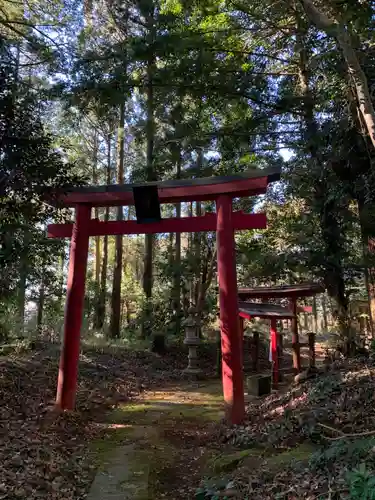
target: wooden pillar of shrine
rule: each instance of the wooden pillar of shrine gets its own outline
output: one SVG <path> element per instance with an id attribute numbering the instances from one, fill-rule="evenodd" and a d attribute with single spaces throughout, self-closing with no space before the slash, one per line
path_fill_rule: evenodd
<path id="1" fill-rule="evenodd" d="M 245 371 L 245 363 L 244 359 L 245 355 L 244 352 L 247 351 L 245 344 L 245 338 L 244 334 L 245 330 L 245 322 L 244 318 L 240 317 L 239 318 L 239 327 L 241 342 L 241 362 L 242 370 Z"/>
<path id="2" fill-rule="evenodd" d="M 293 363 L 293 367 L 298 374 L 301 370 L 300 350 L 299 341 L 298 324 L 297 307 L 297 301 L 294 297 L 291 301 L 291 308 L 294 316 L 292 320 L 292 343 Z"/>
<path id="3" fill-rule="evenodd" d="M 259 359 L 260 343 L 260 339 L 259 332 L 254 332 L 253 337 L 253 369 L 257 374 L 259 371 Z"/>
<path id="4" fill-rule="evenodd" d="M 245 327 L 244 322 L 244 318 L 240 317 L 239 318 L 239 325 L 241 337 L 243 342 L 244 334 Z"/>
<path id="5" fill-rule="evenodd" d="M 216 201 L 217 221 L 217 254 L 219 287 L 220 319 L 222 355 L 222 373 L 223 389 L 227 420 L 232 424 L 238 424 L 243 421 L 245 414 L 244 391 L 242 360 L 242 336 L 240 329 L 237 288 L 234 231 L 232 221 L 232 198 L 228 195 L 220 195 Z"/>
<path id="6" fill-rule="evenodd" d="M 75 403 L 80 345 L 80 335 L 84 303 L 85 284 L 89 238 L 88 233 L 89 223 L 91 215 L 91 207 L 88 205 L 78 205 L 76 208 L 76 217 L 71 241 L 69 267 L 67 285 L 67 294 L 64 325 L 64 336 L 60 360 L 57 391 L 56 404 L 59 408 L 71 410 L 74 409 Z"/>

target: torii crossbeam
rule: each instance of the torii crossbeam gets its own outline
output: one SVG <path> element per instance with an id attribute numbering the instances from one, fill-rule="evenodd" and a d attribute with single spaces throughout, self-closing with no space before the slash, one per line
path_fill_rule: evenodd
<path id="1" fill-rule="evenodd" d="M 217 252 L 219 287 L 222 354 L 222 369 L 223 389 L 227 418 L 230 423 L 238 424 L 243 420 L 245 411 L 242 365 L 242 341 L 240 333 L 236 270 L 234 230 L 259 229 L 267 227 L 265 214 L 246 214 L 242 212 L 232 212 L 232 202 L 234 198 L 258 195 L 266 192 L 268 184 L 280 178 L 280 169 L 266 169 L 254 170 L 226 177 L 216 177 L 149 183 L 141 185 L 122 185 L 90 186 L 70 189 L 64 192 L 54 193 L 50 201 L 58 205 L 75 208 L 76 216 L 73 224 L 52 224 L 48 226 L 48 236 L 54 238 L 71 238 L 64 330 L 64 338 L 60 361 L 56 404 L 63 409 L 73 409 L 75 405 L 80 344 L 80 333 L 82 321 L 89 240 L 90 236 L 114 234 L 129 234 L 216 231 L 217 237 Z M 158 203 L 171 203 L 214 200 L 216 204 L 216 213 L 210 213 L 200 217 L 173 218 L 140 224 L 136 221 L 114 221 L 104 222 L 90 218 L 93 207 L 134 205 L 134 192 L 141 187 L 157 189 Z"/>

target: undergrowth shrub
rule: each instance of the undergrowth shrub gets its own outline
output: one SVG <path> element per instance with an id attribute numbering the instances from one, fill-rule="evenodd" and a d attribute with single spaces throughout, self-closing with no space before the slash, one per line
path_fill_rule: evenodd
<path id="1" fill-rule="evenodd" d="M 346 481 L 348 485 L 351 500 L 375 500 L 375 477 L 374 472 L 367 469 L 365 463 L 362 463 L 358 468 L 351 471 L 347 473 Z"/>
<path id="2" fill-rule="evenodd" d="M 368 458 L 375 446 L 375 437 L 370 438 L 356 439 L 355 441 L 342 439 L 335 441 L 326 449 L 315 452 L 310 459 L 310 467 L 315 470 L 320 469 L 331 468 L 336 462 L 343 461 L 349 463 L 353 466 L 357 466 L 364 460 Z"/>
<path id="3" fill-rule="evenodd" d="M 341 385 L 341 379 L 339 374 L 335 374 L 317 379 L 309 391 L 308 396 L 309 402 L 314 404 L 318 403 L 327 399 L 334 394 L 340 392 L 342 388 Z"/>

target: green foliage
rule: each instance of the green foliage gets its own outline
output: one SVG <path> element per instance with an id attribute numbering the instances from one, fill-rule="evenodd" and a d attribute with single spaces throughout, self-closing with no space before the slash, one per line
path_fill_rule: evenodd
<path id="1" fill-rule="evenodd" d="M 48 301 L 55 301 L 56 256 L 61 249 L 43 242 L 44 225 L 57 213 L 40 204 L 45 188 L 76 181 L 72 172 L 83 174 L 94 183 L 114 182 L 119 156 L 116 133 L 120 105 L 125 102 L 126 111 L 124 168 L 126 180 L 185 178 L 237 173 L 252 168 L 282 165 L 284 179 L 268 192 L 266 199 L 234 200 L 235 208 L 251 212 L 256 204 L 267 212 L 268 228 L 264 231 L 248 231 L 237 235 L 238 278 L 244 285 L 295 282 L 319 278 L 324 281 L 333 304 L 334 317 L 341 335 L 351 336 L 348 314 L 349 289 L 365 290 L 362 279 L 363 265 L 370 266 L 371 256 L 363 254 L 362 236 L 374 235 L 372 198 L 374 154 L 357 123 L 348 96 L 353 91 L 333 40 L 319 35 L 309 24 L 300 5 L 293 9 L 287 4 L 273 4 L 266 0 L 255 3 L 200 2 L 180 0 L 111 2 L 82 4 L 37 0 L 23 24 L 24 9 L 7 3 L 0 31 L 8 40 L 4 66 L 12 69 L 6 77 L 2 103 L 14 132 L 28 138 L 20 147 L 8 146 L 7 174 L 17 173 L 7 197 L 7 207 L 0 207 L 0 222 L 4 235 L 1 241 L 2 292 L 12 293 L 20 284 L 19 268 L 27 272 L 26 290 L 34 296 L 43 275 L 47 274 Z M 196 300 L 196 289 L 205 272 L 206 249 L 215 245 L 215 236 L 200 237 L 201 250 L 194 243 L 183 246 L 181 258 L 174 260 L 175 249 L 164 234 L 159 236 L 154 247 L 153 264 L 155 291 L 153 329 L 173 331 L 176 281 L 182 283 L 181 304 Z M 344 4 L 341 13 L 349 31 L 355 32 L 370 89 L 374 78 L 370 7 L 359 5 L 357 15 L 351 5 Z M 133 324 L 137 316 L 142 322 L 148 313 L 142 298 L 142 251 L 132 243 L 138 254 L 124 265 L 122 293 Z M 96 275 L 89 272 L 87 310 L 93 318 L 100 288 Z M 216 294 L 210 288 L 205 295 L 203 321 L 214 321 Z M 110 296 L 114 256 L 109 257 L 104 290 L 106 301 Z M 14 54 L 22 52 L 18 76 Z M 201 210 L 214 210 L 212 203 L 201 203 Z M 165 207 L 165 213 L 174 217 L 177 208 Z M 199 208 L 182 205 L 182 213 Z M 356 205 L 362 206 L 360 227 Z M 24 230 L 32 232 L 26 246 Z M 289 160 L 279 154 L 288 151 Z M 101 208 L 96 216 L 105 217 Z M 117 216 L 110 210 L 109 219 Z"/>
<path id="2" fill-rule="evenodd" d="M 166 290 L 160 287 L 158 291 L 156 291 L 153 297 L 148 301 L 143 297 L 139 305 L 140 309 L 136 319 L 136 323 L 139 327 L 145 320 L 147 323 L 147 330 L 153 333 L 153 335 L 177 335 L 183 332 L 176 332 L 175 327 L 176 318 L 175 317 L 175 313 L 172 306 L 172 300 L 168 289 Z"/>
<path id="3" fill-rule="evenodd" d="M 183 8 L 180 1 L 178 0 L 164 0 L 161 4 L 161 12 L 164 14 L 170 13 L 176 15 L 181 14 L 182 12 L 182 8 Z"/>
<path id="4" fill-rule="evenodd" d="M 310 466 L 314 469 L 323 469 L 330 468 L 340 462 L 350 463 L 353 466 L 360 463 L 368 458 L 375 445 L 375 438 L 366 438 L 362 439 L 357 439 L 353 440 L 341 439 L 334 441 L 329 447 L 317 452 L 313 454 L 310 460 Z"/>
<path id="5" fill-rule="evenodd" d="M 375 476 L 373 472 L 367 469 L 365 463 L 361 463 L 358 468 L 348 472 L 347 477 L 347 482 L 349 486 L 351 500 L 375 500 Z"/>
<path id="6" fill-rule="evenodd" d="M 27 267 L 30 278 L 39 267 L 39 275 L 44 274 L 43 265 L 51 261 L 51 256 L 61 248 L 60 244 L 52 243 L 46 239 L 43 226 L 55 211 L 47 202 L 51 189 L 65 187 L 70 184 L 79 182 L 71 169 L 71 165 L 67 164 L 59 153 L 54 149 L 52 136 L 45 132 L 41 117 L 43 106 L 32 93 L 26 91 L 16 78 L 9 52 L 10 48 L 3 39 L 0 43 L 1 62 L 0 67 L 0 195 L 0 262 L 2 270 L 0 281 L 0 296 L 5 297 L 15 289 L 20 266 Z"/>

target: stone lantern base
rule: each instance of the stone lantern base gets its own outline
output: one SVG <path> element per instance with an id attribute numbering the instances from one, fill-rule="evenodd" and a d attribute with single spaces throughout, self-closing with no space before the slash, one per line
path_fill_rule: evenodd
<path id="1" fill-rule="evenodd" d="M 184 344 L 188 346 L 189 353 L 188 356 L 188 365 L 184 372 L 185 374 L 194 375 L 194 376 L 199 375 L 203 371 L 199 368 L 198 361 L 197 347 L 201 344 L 201 340 L 199 337 L 199 319 L 195 311 L 194 307 L 190 307 L 188 312 L 188 316 L 184 322 L 185 331 L 185 335 Z"/>
<path id="2" fill-rule="evenodd" d="M 185 374 L 198 375 L 202 373 L 202 370 L 200 369 L 198 364 L 197 345 L 188 345 L 189 352 L 188 357 L 188 365 L 186 369 L 184 371 Z"/>

